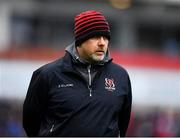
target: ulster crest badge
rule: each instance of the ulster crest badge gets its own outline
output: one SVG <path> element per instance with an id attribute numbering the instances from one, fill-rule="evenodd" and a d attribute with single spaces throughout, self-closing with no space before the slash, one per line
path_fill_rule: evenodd
<path id="1" fill-rule="evenodd" d="M 115 86 L 114 81 L 113 79 L 105 78 L 105 89 L 107 89 L 109 91 L 114 91 L 115 90 Z"/>

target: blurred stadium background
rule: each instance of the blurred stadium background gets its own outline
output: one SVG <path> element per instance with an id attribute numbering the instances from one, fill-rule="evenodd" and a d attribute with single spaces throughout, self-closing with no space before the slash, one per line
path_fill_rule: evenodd
<path id="1" fill-rule="evenodd" d="M 141 136 L 146 137 L 150 136 L 157 137 L 161 136 L 168 137 L 180 136 L 180 0 L 90 0 L 0 0 L 0 136 L 26 136 L 22 127 L 22 104 L 24 100 L 32 73 L 36 69 L 44 64 L 60 57 L 64 54 L 64 48 L 73 41 L 73 17 L 80 12 L 87 10 L 97 10 L 103 13 L 107 18 L 112 29 L 112 40 L 110 46 L 111 55 L 116 63 L 118 63 L 125 67 L 129 73 L 132 82 L 133 98 L 133 110 L 127 136 Z"/>

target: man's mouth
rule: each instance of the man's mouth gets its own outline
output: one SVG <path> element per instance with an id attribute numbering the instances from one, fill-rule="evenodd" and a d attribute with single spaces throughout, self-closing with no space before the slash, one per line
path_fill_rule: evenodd
<path id="1" fill-rule="evenodd" d="M 96 54 L 99 55 L 104 55 L 104 51 L 96 51 Z"/>
<path id="2" fill-rule="evenodd" d="M 98 50 L 95 52 L 100 53 L 104 53 L 104 51 L 102 50 Z"/>

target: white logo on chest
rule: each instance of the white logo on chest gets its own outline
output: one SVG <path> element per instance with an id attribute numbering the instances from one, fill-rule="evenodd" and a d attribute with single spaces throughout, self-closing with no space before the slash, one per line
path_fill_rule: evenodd
<path id="1" fill-rule="evenodd" d="M 73 87 L 75 85 L 71 84 L 60 84 L 59 83 L 58 88 L 60 88 Z"/>

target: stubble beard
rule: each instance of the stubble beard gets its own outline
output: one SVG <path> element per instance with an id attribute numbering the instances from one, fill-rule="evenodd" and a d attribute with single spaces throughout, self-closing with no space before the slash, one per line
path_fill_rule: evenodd
<path id="1" fill-rule="evenodd" d="M 92 61 L 97 62 L 102 61 L 104 59 L 105 55 L 106 54 L 104 54 L 100 56 L 96 55 L 97 54 L 92 54 L 91 57 Z"/>

